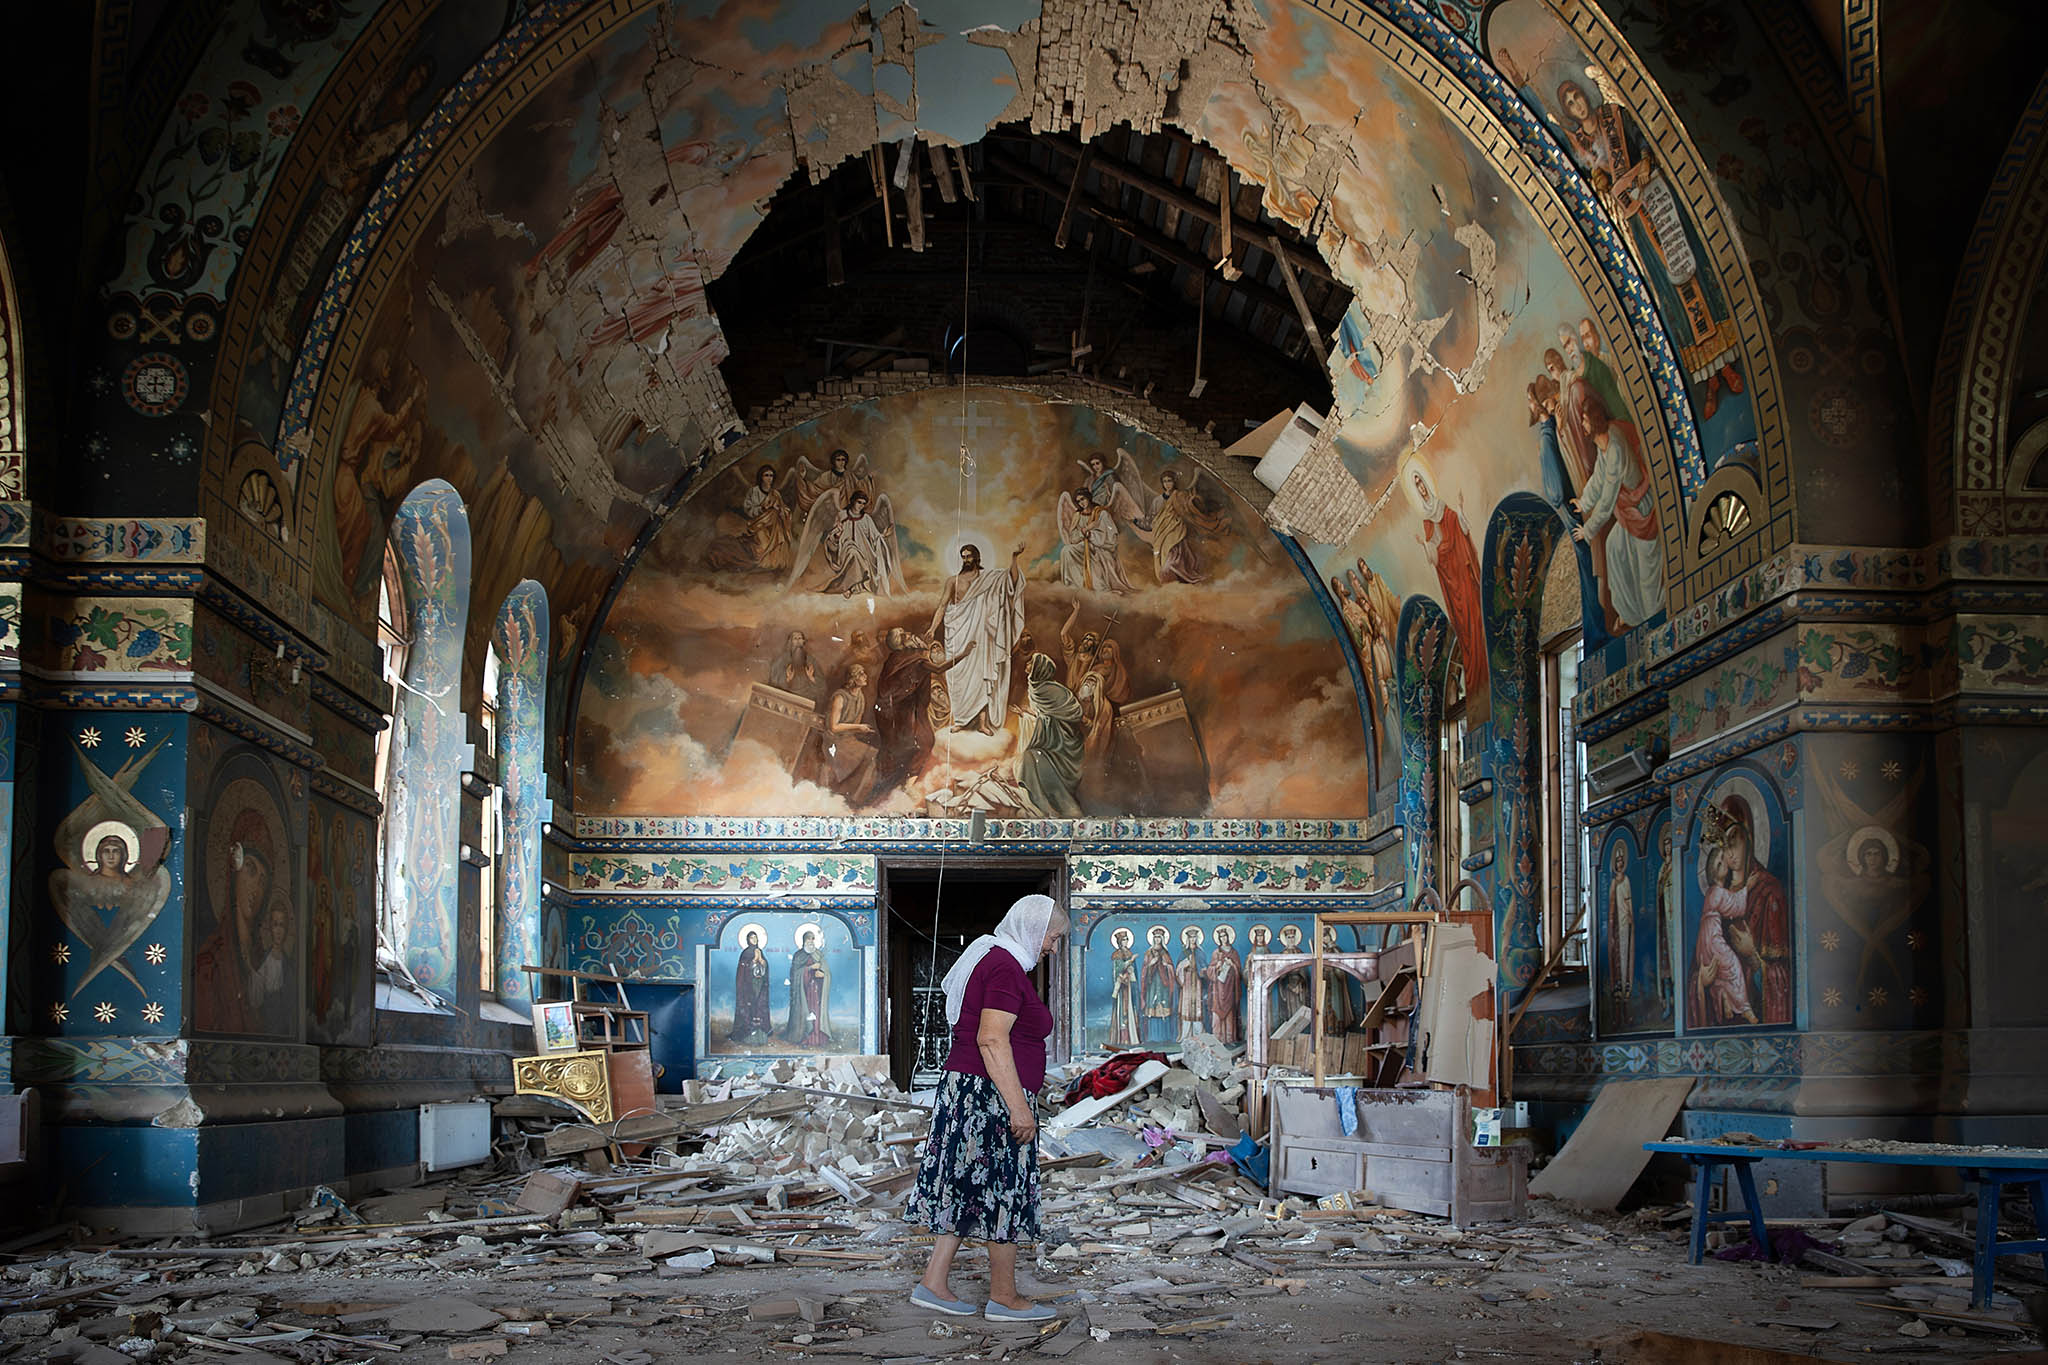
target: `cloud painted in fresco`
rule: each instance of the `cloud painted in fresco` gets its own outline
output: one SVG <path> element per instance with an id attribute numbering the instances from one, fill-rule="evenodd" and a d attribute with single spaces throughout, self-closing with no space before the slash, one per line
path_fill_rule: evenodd
<path id="1" fill-rule="evenodd" d="M 792 763 L 739 733 L 743 710 L 792 630 L 804 630 L 819 666 L 821 697 L 859 660 L 876 676 L 890 626 L 926 631 L 961 544 L 972 539 L 994 565 L 1023 545 L 1025 622 L 1033 648 L 1059 660 L 1061 623 L 1077 600 L 1082 612 L 1071 633 L 1104 632 L 1124 651 L 1132 702 L 1180 689 L 1210 773 L 1204 790 L 1178 780 L 1145 796 L 1102 797 L 1101 813 L 1330 816 L 1366 810 L 1367 767 L 1360 717 L 1340 648 L 1306 583 L 1249 510 L 1176 451 L 1087 407 L 988 388 L 972 393 L 979 490 L 971 505 L 957 491 L 959 394 L 934 391 L 851 408 L 796 428 L 707 482 L 660 532 L 618 598 L 585 685 L 577 757 L 579 810 L 619 813 L 819 814 L 854 809 L 821 785 L 792 777 Z M 801 458 L 822 469 L 837 446 L 869 459 L 877 497 L 888 496 L 900 528 L 906 596 L 851 599 L 818 591 L 824 572 L 816 565 L 791 592 L 783 574 L 712 572 L 709 551 L 746 487 L 741 479 L 765 465 L 786 474 Z M 1221 533 L 1195 537 L 1210 581 L 1160 584 L 1150 548 L 1126 528 L 1119 561 L 1134 591 L 1123 597 L 1062 586 L 1056 561 L 1058 492 L 1080 485 L 1086 452 L 1129 448 L 1152 492 L 1165 468 L 1193 478 L 1221 521 Z M 941 729 L 929 759 L 903 788 L 870 794 L 858 809 L 916 811 L 926 793 L 970 773 L 1012 770 L 1020 747 L 1015 713 L 993 737 Z"/>

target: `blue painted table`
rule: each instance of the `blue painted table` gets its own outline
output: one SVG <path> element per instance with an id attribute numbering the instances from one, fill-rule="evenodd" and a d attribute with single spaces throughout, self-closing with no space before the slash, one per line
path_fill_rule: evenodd
<path id="1" fill-rule="evenodd" d="M 1694 1265 L 1702 1261 L 1707 1227 L 1711 1223 L 1747 1221 L 1753 1239 L 1767 1248 L 1769 1244 L 1751 1167 L 1759 1160 L 1794 1160 L 1950 1168 L 1976 1187 L 1978 1212 L 1973 1271 L 1973 1307 L 1988 1308 L 1992 1294 L 1996 1257 L 2039 1253 L 2048 1262 L 2048 1150 L 2010 1149 L 1994 1153 L 1945 1151 L 1938 1147 L 1883 1152 L 1824 1148 L 1788 1149 L 1675 1141 L 1645 1142 L 1645 1151 L 1678 1155 L 1694 1167 L 1697 1175 L 1689 1259 Z M 2027 1186 L 2035 1225 L 2032 1239 L 1998 1241 L 1998 1213 L 2001 1190 L 2008 1185 Z M 1709 1212 L 1709 1193 L 1715 1172 L 1723 1165 L 1733 1168 L 1746 1207 L 1739 1211 Z"/>

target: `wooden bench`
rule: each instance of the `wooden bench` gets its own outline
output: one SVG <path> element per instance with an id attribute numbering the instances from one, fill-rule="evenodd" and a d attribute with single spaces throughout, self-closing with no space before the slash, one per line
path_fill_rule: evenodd
<path id="1" fill-rule="evenodd" d="M 1965 1182 L 1976 1185 L 1978 1215 L 1973 1262 L 1973 1306 L 1982 1310 L 1990 1305 L 1997 1257 L 2038 1253 L 2048 1260 L 2048 1150 L 2019 1149 L 1997 1152 L 1952 1151 L 1932 1144 L 1917 1150 L 1878 1151 L 1726 1145 L 1702 1142 L 1658 1141 L 1643 1144 L 1646 1151 L 1679 1156 L 1695 1168 L 1696 1178 L 1689 1261 L 1697 1265 L 1703 1258 L 1707 1227 L 1713 1223 L 1747 1221 L 1754 1241 L 1770 1246 L 1751 1167 L 1759 1160 L 1837 1162 L 1955 1169 Z M 2033 1238 L 2011 1241 L 1998 1240 L 1998 1210 L 2004 1186 L 2027 1186 L 2035 1225 Z M 1716 1174 L 1723 1165 L 1732 1168 L 1746 1207 L 1741 1210 L 1709 1211 L 1709 1192 Z"/>

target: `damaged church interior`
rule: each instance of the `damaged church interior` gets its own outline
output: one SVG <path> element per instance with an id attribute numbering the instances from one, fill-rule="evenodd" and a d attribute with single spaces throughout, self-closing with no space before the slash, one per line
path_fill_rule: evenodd
<path id="1" fill-rule="evenodd" d="M 0 1361 L 332 1363 L 404 1358 L 648 1365 L 701 1358 L 1528 1361 L 2048 1360 L 2048 392 L 2048 48 L 2029 0 L 104 0 L 8 8 L 0 248 Z"/>

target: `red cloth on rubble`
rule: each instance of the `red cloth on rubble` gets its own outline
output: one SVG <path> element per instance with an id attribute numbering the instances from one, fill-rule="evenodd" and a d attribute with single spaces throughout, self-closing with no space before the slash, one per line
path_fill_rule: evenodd
<path id="1" fill-rule="evenodd" d="M 1070 1105 L 1082 1099 L 1113 1095 L 1124 1089 L 1137 1069 L 1147 1061 L 1167 1062 L 1168 1058 L 1163 1054 L 1155 1052 L 1130 1052 L 1119 1054 L 1075 1079 L 1071 1084 L 1062 1103 Z"/>

